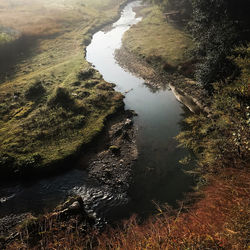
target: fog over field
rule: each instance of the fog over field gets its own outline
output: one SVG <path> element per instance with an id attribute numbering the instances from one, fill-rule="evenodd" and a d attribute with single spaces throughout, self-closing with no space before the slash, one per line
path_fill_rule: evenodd
<path id="1" fill-rule="evenodd" d="M 37 46 L 38 39 L 51 39 L 53 37 L 61 35 L 70 31 L 71 31 L 82 22 L 82 27 L 90 25 L 104 17 L 104 18 L 108 17 L 109 18 L 106 12 L 115 7 L 122 1 L 118 0 L 113 1 L 109 0 L 99 1 L 101 0 L 57 0 L 53 1 L 47 0 L 9 0 L 7 1 L 0 1 L 0 63 L 1 67 L 0 74 L 9 71 L 9 67 L 8 66 L 9 62 L 15 66 L 16 62 L 13 62 L 13 56 L 16 60 L 20 53 L 27 53 L 27 50 L 31 50 L 33 46 Z"/>
<path id="2" fill-rule="evenodd" d="M 51 134 L 47 139 L 36 140 L 38 130 L 45 134 L 47 130 L 36 125 L 32 130 L 27 123 L 34 124 L 32 119 L 46 120 L 47 128 L 50 119 L 48 115 L 42 117 L 37 114 L 42 108 L 55 112 L 47 106 L 47 102 L 59 86 L 65 88 L 65 92 L 82 91 L 83 85 L 76 86 L 72 84 L 78 80 L 79 71 L 90 69 L 85 59 L 85 47 L 90 41 L 95 30 L 113 20 L 118 14 L 120 6 L 124 1 L 120 0 L 113 1 L 109 0 L 58 0 L 54 1 L 44 0 L 11 0 L 9 1 L 0 1 L 0 101 L 1 105 L 0 112 L 1 118 L 0 123 L 1 127 L 0 138 L 0 154 L 7 154 L 9 159 L 13 157 L 18 161 L 17 165 L 22 165 L 27 157 L 32 157 L 33 153 L 40 151 L 45 163 L 60 158 L 66 154 L 70 154 L 90 136 L 82 133 L 79 137 L 75 132 L 79 132 L 88 127 L 85 123 L 81 123 L 81 127 L 73 129 L 63 125 L 64 122 L 69 122 L 69 117 L 65 118 L 61 122 L 57 112 L 53 114 L 53 125 L 48 129 L 52 132 L 54 126 L 59 126 L 63 129 L 61 134 L 54 131 L 53 134 L 61 138 L 62 142 L 65 146 L 63 155 L 60 151 L 48 150 L 46 143 L 50 143 Z M 39 98 L 30 100 L 25 94 L 34 83 L 38 84 L 42 82 L 42 94 Z M 111 109 L 105 107 L 101 116 L 103 120 Z M 68 143 L 64 138 L 72 140 L 75 135 L 74 144 Z M 66 129 L 73 137 L 65 135 Z M 76 119 L 76 114 L 72 114 L 71 119 Z M 95 90 L 92 95 L 95 99 Z M 19 98 L 13 99 L 13 95 Z M 58 117 L 57 122 L 54 115 Z M 82 107 L 86 104 L 82 102 Z M 101 122 L 98 126 L 102 126 Z M 53 147 L 57 147 L 56 143 Z"/>
<path id="3" fill-rule="evenodd" d="M 84 1 L 80 1 L 82 2 L 79 9 L 79 1 L 69 0 L 71 1 L 59 0 L 55 1 L 41 0 L 20 0 L 22 1 L 14 0 L 8 1 L 2 1 L 0 4 L 0 25 L 3 27 L 9 27 L 17 31 L 22 33 L 26 33 L 34 35 L 45 35 L 52 34 L 59 31 L 59 30 L 66 18 L 70 18 L 73 20 L 79 18 L 84 12 Z"/>

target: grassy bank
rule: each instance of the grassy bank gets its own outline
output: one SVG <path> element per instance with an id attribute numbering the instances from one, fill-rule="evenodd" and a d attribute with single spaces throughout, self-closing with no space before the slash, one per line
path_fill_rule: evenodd
<path id="1" fill-rule="evenodd" d="M 128 32 L 125 33 L 123 40 L 123 44 L 126 49 L 132 53 L 145 60 L 149 63 L 155 65 L 161 66 L 164 70 L 168 71 L 179 70 L 181 71 L 183 67 L 193 59 L 191 52 L 193 48 L 193 42 L 190 36 L 182 30 L 174 26 L 167 22 L 165 17 L 161 10 L 157 7 L 148 7 L 140 10 L 140 14 L 144 16 L 143 20 L 139 23 L 131 28 Z"/>
<path id="2" fill-rule="evenodd" d="M 183 208 L 184 213 L 177 212 L 173 215 L 167 211 L 160 210 L 160 216 L 155 216 L 141 225 L 134 218 L 127 222 L 121 230 L 113 230 L 99 239 L 99 250 L 104 246 L 103 242 L 111 248 L 127 249 L 163 249 L 167 248 L 174 249 L 201 249 L 206 248 L 247 249 L 248 245 L 247 241 L 249 213 L 249 171 L 248 166 L 250 158 L 249 139 L 249 75 L 250 56 L 248 47 L 236 48 L 236 56 L 232 59 L 241 71 L 239 77 L 226 79 L 226 83 L 216 82 L 213 85 L 215 92 L 213 96 L 206 95 L 207 100 L 202 100 L 210 103 L 209 113 L 194 114 L 185 120 L 186 125 L 184 130 L 177 137 L 180 143 L 194 152 L 197 158 L 196 174 L 200 176 L 200 187 L 195 195 L 201 195 L 194 204 Z M 169 72 L 179 73 L 185 76 L 192 76 L 194 59 L 189 55 L 193 47 L 189 37 L 175 26 L 167 23 L 159 9 L 155 7 L 142 10 L 145 16 L 143 21 L 129 30 L 126 34 L 123 41 L 127 50 L 146 60 L 156 70 L 163 69 Z M 184 77 L 182 82 L 180 77 L 175 85 L 195 98 L 200 97 L 203 90 L 193 81 L 188 81 Z M 153 14 L 158 11 L 157 17 Z"/>
<path id="3" fill-rule="evenodd" d="M 123 105 L 122 95 L 113 91 L 113 85 L 104 81 L 98 72 L 95 72 L 85 60 L 85 47 L 89 42 L 94 31 L 115 19 L 119 14 L 119 6 L 126 1 L 121 0 L 113 1 L 59 1 L 35 1 L 24 0 L 21 5 L 18 1 L 4 2 L 0 4 L 1 10 L 0 25 L 5 33 L 1 32 L 0 61 L 1 66 L 0 81 L 0 171 L 7 173 L 20 172 L 39 169 L 52 164 L 73 154 L 83 145 L 91 141 L 93 137 L 101 131 L 106 117 L 114 112 Z"/>

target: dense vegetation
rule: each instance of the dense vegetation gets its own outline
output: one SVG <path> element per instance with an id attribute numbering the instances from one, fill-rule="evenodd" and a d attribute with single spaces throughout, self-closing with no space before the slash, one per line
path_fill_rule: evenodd
<path id="1" fill-rule="evenodd" d="M 189 172 L 200 175 L 199 186 L 202 199 L 194 205 L 181 206 L 187 213 L 173 215 L 169 210 L 165 212 L 159 209 L 160 214 L 139 226 L 137 220 L 133 219 L 125 223 L 122 230 L 111 230 L 112 235 L 106 234 L 99 240 L 102 248 L 102 241 L 111 248 L 132 249 L 142 248 L 149 249 L 159 249 L 163 248 L 178 249 L 202 249 L 206 248 L 247 249 L 247 242 L 249 214 L 249 174 L 248 165 L 250 160 L 249 135 L 250 118 L 249 105 L 250 68 L 249 21 L 248 15 L 249 1 L 210 1 L 204 0 L 182 1 L 156 1 L 152 1 L 160 6 L 162 12 L 171 15 L 162 22 L 167 27 L 167 23 L 175 29 L 175 34 L 184 29 L 193 35 L 195 46 L 193 54 L 196 58 L 195 71 L 193 76 L 196 83 L 189 84 L 184 78 L 180 88 L 189 89 L 190 95 L 197 95 L 197 87 L 200 93 L 205 90 L 210 94 L 205 101 L 210 102 L 209 113 L 192 114 L 185 121 L 185 129 L 176 137 L 182 145 L 193 150 L 197 158 L 197 168 Z M 131 38 L 127 34 L 124 41 L 127 49 L 138 54 L 142 58 L 149 58 L 149 53 L 146 41 L 138 43 L 136 33 L 144 29 L 144 41 L 147 37 L 147 29 L 155 24 L 149 20 L 145 28 L 145 22 L 127 32 L 132 34 L 134 43 L 130 46 Z M 165 44 L 165 39 L 155 44 L 151 44 L 156 50 L 160 49 L 161 53 L 165 49 L 157 44 L 166 46 L 165 51 L 173 47 L 171 43 Z M 158 35 L 158 39 L 164 37 L 162 30 Z M 180 9 L 179 4 L 186 6 L 186 10 Z M 182 12 L 186 13 L 184 21 L 182 16 Z M 156 24 L 155 30 L 160 25 Z M 155 61 L 151 65 L 156 66 Z M 161 60 L 160 64 L 166 62 Z M 176 53 L 173 49 L 172 54 Z"/>
<path id="2" fill-rule="evenodd" d="M 219 0 L 214 1 L 194 0 L 184 0 L 180 1 L 174 0 L 152 0 L 151 2 L 158 4 L 165 10 L 173 10 L 179 12 L 175 17 L 178 20 L 183 20 L 183 14 L 186 18 L 186 25 L 188 22 L 188 30 L 191 32 L 196 43 L 196 53 L 200 62 L 197 66 L 195 75 L 198 82 L 200 82 L 209 92 L 213 91 L 212 83 L 220 80 L 224 81 L 227 77 L 231 76 L 233 78 L 237 73 L 236 66 L 228 57 L 235 54 L 234 46 L 241 45 L 246 45 L 246 42 L 249 41 L 250 35 L 250 20 L 248 15 L 250 7 L 250 2 L 246 0 L 237 1 Z"/>

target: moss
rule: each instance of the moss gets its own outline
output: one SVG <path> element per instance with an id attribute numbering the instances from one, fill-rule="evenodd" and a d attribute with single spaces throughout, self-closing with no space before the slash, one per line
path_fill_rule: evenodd
<path id="1" fill-rule="evenodd" d="M 121 153 L 120 152 L 120 147 L 113 145 L 109 147 L 109 149 L 112 153 L 117 154 Z"/>
<path id="2" fill-rule="evenodd" d="M 0 29 L 0 46 L 1 46 L 12 41 L 13 39 L 14 38 L 10 35 L 4 32 L 3 31 L 2 33 Z"/>
<path id="3" fill-rule="evenodd" d="M 55 107 L 60 106 L 66 108 L 71 108 L 75 106 L 75 102 L 71 95 L 70 95 L 68 90 L 64 88 L 60 87 L 59 86 L 49 98 L 47 104 L 51 107 Z"/>
<path id="4" fill-rule="evenodd" d="M 78 74 L 78 79 L 81 80 L 85 80 L 90 78 L 94 75 L 95 71 L 93 68 L 89 68 L 85 69 L 81 69 Z"/>
<path id="5" fill-rule="evenodd" d="M 63 8 L 58 23 L 56 14 L 52 24 L 49 20 L 46 25 L 48 31 L 44 30 L 40 32 L 35 28 L 41 23 L 40 17 L 33 17 L 37 21 L 33 26 L 24 19 L 16 24 L 16 30 L 23 24 L 26 28 L 30 26 L 30 31 L 35 32 L 39 38 L 39 43 L 32 45 L 32 54 L 23 54 L 21 59 L 16 55 L 17 69 L 11 78 L 1 79 L 0 90 L 0 171 L 6 173 L 22 172 L 39 169 L 48 169 L 64 159 L 76 154 L 83 145 L 91 141 L 103 128 L 105 119 L 122 105 L 122 97 L 109 87 L 99 88 L 94 87 L 100 84 L 109 86 L 84 58 L 84 46 L 97 28 L 117 17 L 119 6 L 125 0 L 118 0 L 114 3 L 108 0 L 98 1 L 98 7 L 93 8 L 98 0 L 94 0 L 83 6 L 79 1 L 70 1 L 66 3 L 74 8 Z M 23 12 L 33 15 L 33 4 L 20 6 L 20 9 L 13 7 L 13 12 L 18 20 L 22 18 Z M 55 35 L 47 39 L 48 32 Z M 8 4 L 3 2 L 3 8 Z M 48 2 L 48 9 L 52 11 Z"/>

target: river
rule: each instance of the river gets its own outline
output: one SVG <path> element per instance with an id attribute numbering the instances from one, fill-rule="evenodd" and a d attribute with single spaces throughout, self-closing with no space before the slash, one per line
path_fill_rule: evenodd
<path id="1" fill-rule="evenodd" d="M 169 89 L 154 91 L 144 84 L 144 80 L 131 74 L 119 66 L 114 56 L 115 50 L 121 47 L 123 34 L 134 24 L 138 23 L 142 18 L 137 18 L 133 8 L 142 4 L 139 0 L 128 4 L 122 11 L 121 18 L 107 31 L 99 31 L 94 35 L 91 43 L 87 48 L 87 59 L 103 76 L 105 80 L 116 84 L 116 90 L 124 93 L 128 91 L 124 100 L 126 109 L 132 109 L 139 115 L 134 118 L 134 123 L 138 130 L 138 138 L 137 138 L 139 157 L 133 168 L 133 180 L 127 194 L 110 194 L 101 187 L 93 187 L 87 180 L 88 174 L 85 170 L 73 169 L 54 177 L 23 183 L 18 182 L 9 184 L 0 185 L 0 218 L 4 218 L 13 214 L 20 214 L 28 212 L 39 213 L 50 210 L 69 196 L 73 194 L 81 195 L 86 205 L 86 210 L 91 213 L 97 213 L 101 211 L 103 217 L 112 208 L 112 219 L 130 216 L 133 212 L 145 217 L 150 214 L 156 209 L 155 203 L 168 203 L 174 206 L 177 199 L 182 199 L 184 193 L 190 190 L 193 182 L 192 178 L 184 173 L 179 161 L 189 153 L 185 150 L 177 147 L 177 143 L 174 137 L 179 133 L 181 128 L 180 124 L 187 111 L 183 105 L 178 102 Z M 0 219 L 0 224 L 4 220 Z"/>
<path id="2" fill-rule="evenodd" d="M 141 5 L 141 1 L 134 1 L 126 6 L 122 12 L 121 18 L 116 22 L 108 32 L 102 31 L 97 32 L 93 37 L 91 44 L 87 47 L 87 59 L 103 76 L 105 80 L 116 84 L 116 90 L 126 94 L 124 100 L 125 104 L 125 108 L 134 110 L 138 115 L 134 120 L 135 124 L 138 128 L 138 136 L 137 141 L 139 154 L 139 158 L 134 167 L 134 180 L 129 191 L 130 203 L 126 210 L 140 214 L 147 214 L 156 208 L 154 202 L 158 203 L 162 203 L 166 202 L 174 206 L 176 199 L 182 199 L 185 192 L 189 191 L 193 181 L 191 177 L 183 173 L 179 160 L 188 155 L 187 151 L 177 147 L 179 145 L 174 138 L 180 131 L 180 123 L 189 112 L 182 104 L 177 101 L 171 90 L 165 89 L 154 91 L 144 84 L 144 80 L 123 69 L 117 62 L 115 58 L 115 51 L 121 47 L 123 34 L 133 25 L 139 22 L 141 18 L 137 17 L 133 9 Z"/>

